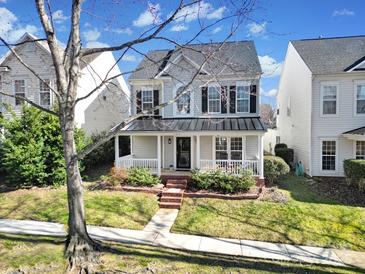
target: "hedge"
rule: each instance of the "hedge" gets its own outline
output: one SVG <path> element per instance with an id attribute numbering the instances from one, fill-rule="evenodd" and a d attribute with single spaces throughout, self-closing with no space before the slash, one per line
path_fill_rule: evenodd
<path id="1" fill-rule="evenodd" d="M 275 156 L 277 156 L 283 159 L 289 166 L 293 166 L 294 158 L 294 150 L 290 148 L 275 148 Z"/>
<path id="2" fill-rule="evenodd" d="M 264 174 L 267 181 L 271 184 L 275 182 L 276 182 L 279 177 L 289 173 L 290 172 L 290 168 L 286 162 L 281 158 L 276 156 L 264 156 Z"/>
<path id="3" fill-rule="evenodd" d="M 360 190 L 364 190 L 365 188 L 365 160 L 352 159 L 348 159 L 344 161 L 344 170 L 346 177 L 347 180 L 349 184 L 354 184 L 358 186 Z"/>

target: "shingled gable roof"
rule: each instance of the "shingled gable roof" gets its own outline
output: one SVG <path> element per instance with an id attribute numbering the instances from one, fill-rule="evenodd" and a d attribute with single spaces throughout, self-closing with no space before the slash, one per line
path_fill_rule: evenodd
<path id="1" fill-rule="evenodd" d="M 209 74 L 215 75 L 219 73 L 220 75 L 236 73 L 241 73 L 255 76 L 262 73 L 256 50 L 253 41 L 236 41 L 234 42 L 225 42 L 223 45 L 220 43 L 194 44 L 188 45 L 182 48 L 176 47 L 172 50 L 156 50 L 148 52 L 129 79 L 131 80 L 138 79 L 153 79 L 170 64 L 182 55 L 199 66 L 205 61 L 205 56 L 214 51 L 213 57 L 203 66 L 203 71 Z"/>
<path id="2" fill-rule="evenodd" d="M 343 37 L 328 38 L 310 39 L 291 41 L 291 43 L 313 74 L 324 74 L 341 73 L 349 71 L 352 68 L 361 63 L 362 60 L 365 60 L 365 35 L 361 36 Z"/>

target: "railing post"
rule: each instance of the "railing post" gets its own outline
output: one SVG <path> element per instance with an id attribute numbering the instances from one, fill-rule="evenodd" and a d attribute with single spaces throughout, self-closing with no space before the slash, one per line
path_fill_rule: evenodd
<path id="1" fill-rule="evenodd" d="M 259 168 L 259 177 L 260 179 L 264 179 L 264 161 L 263 156 L 264 152 L 263 147 L 263 136 L 259 136 L 259 158 L 259 164 L 258 162 Z"/>
<path id="2" fill-rule="evenodd" d="M 119 151 L 119 135 L 116 135 L 115 138 L 115 163 L 114 163 L 116 167 L 118 167 Z"/>
<path id="3" fill-rule="evenodd" d="M 159 134 L 157 137 L 157 175 L 160 176 L 161 174 L 161 139 Z"/>
<path id="4" fill-rule="evenodd" d="M 200 169 L 200 157 L 201 159 L 200 152 L 200 135 L 197 135 L 197 147 L 196 151 L 197 157 L 197 164 L 196 164 L 198 169 Z"/>

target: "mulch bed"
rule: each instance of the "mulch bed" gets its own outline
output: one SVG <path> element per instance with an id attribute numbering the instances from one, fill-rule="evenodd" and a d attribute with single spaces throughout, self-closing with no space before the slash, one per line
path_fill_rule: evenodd
<path id="1" fill-rule="evenodd" d="M 257 199 L 259 198 L 262 191 L 262 187 L 255 187 L 251 188 L 248 192 L 244 192 L 232 194 L 225 194 L 209 190 L 198 190 L 190 186 L 184 193 L 184 197 L 195 198 L 214 198 L 232 200 L 253 199 Z"/>
<path id="2" fill-rule="evenodd" d="M 311 190 L 325 197 L 335 201 L 341 204 L 355 206 L 365 207 L 365 193 L 360 191 L 357 186 L 351 185 L 347 185 L 347 184 L 344 178 L 328 178 L 318 177 L 308 183 Z"/>

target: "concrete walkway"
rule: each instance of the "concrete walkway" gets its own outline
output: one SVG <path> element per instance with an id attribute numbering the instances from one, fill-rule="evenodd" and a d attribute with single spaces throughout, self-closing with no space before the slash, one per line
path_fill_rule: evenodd
<path id="1" fill-rule="evenodd" d="M 347 262 L 355 266 L 365 268 L 365 253 L 355 252 L 353 257 L 348 255 L 353 251 L 346 251 L 317 247 L 301 246 L 235 239 L 219 238 L 169 233 L 169 230 L 175 219 L 177 214 L 177 210 L 169 210 L 163 209 L 158 212 L 144 230 L 134 230 L 92 226 L 88 226 L 89 235 L 93 238 L 99 240 L 128 243 L 152 245 L 189 251 L 205 252 L 266 259 L 292 261 L 339 266 L 345 266 Z M 64 225 L 54 223 L 31 221 L 0 219 L 0 233 L 20 234 L 54 236 L 66 236 Z M 356 260 L 352 260 L 355 255 Z"/>

